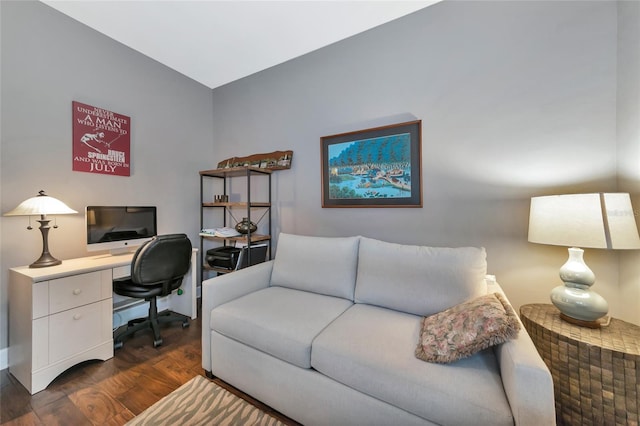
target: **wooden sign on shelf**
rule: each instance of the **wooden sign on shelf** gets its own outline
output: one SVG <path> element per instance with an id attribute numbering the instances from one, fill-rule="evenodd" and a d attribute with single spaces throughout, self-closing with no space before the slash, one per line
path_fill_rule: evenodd
<path id="1" fill-rule="evenodd" d="M 272 170 L 277 170 L 290 169 L 292 160 L 293 152 L 291 149 L 286 151 L 275 151 L 270 153 L 256 154 L 244 157 L 233 157 L 219 162 L 217 166 L 219 169 L 249 166 Z"/>

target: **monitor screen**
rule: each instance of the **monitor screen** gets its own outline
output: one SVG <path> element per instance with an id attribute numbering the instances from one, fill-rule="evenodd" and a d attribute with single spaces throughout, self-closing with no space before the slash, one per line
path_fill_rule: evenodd
<path id="1" fill-rule="evenodd" d="M 157 215 L 155 206 L 87 206 L 85 216 L 87 236 L 87 251 L 101 251 L 108 250 L 114 253 L 130 251 L 157 235 Z"/>

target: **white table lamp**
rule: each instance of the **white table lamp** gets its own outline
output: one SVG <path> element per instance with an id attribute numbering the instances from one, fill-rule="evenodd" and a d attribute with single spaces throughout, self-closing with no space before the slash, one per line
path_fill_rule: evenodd
<path id="1" fill-rule="evenodd" d="M 30 198 L 24 201 L 12 210 L 4 214 L 4 216 L 26 216 L 39 215 L 40 230 L 42 234 L 43 246 L 43 250 L 39 259 L 32 263 L 29 267 L 34 268 L 46 267 L 61 264 L 61 261 L 51 255 L 48 248 L 48 233 L 50 228 L 49 223 L 51 220 L 47 218 L 47 215 L 67 214 L 74 214 L 78 212 L 70 208 L 61 201 L 46 195 L 42 189 L 38 196 Z M 27 229 L 33 229 L 29 225 Z"/>
<path id="2" fill-rule="evenodd" d="M 608 305 L 605 299 L 590 288 L 595 283 L 595 275 L 583 261 L 583 250 L 577 247 L 608 249 L 640 249 L 640 239 L 629 194 L 623 193 L 592 193 L 590 194 L 573 194 L 535 197 L 531 199 L 528 240 L 534 243 L 565 246 L 569 247 L 569 260 L 560 268 L 560 276 L 565 285 L 553 289 L 550 296 L 552 302 L 561 312 L 561 317 L 568 321 L 591 327 L 599 327 L 598 319 L 607 314 Z"/>

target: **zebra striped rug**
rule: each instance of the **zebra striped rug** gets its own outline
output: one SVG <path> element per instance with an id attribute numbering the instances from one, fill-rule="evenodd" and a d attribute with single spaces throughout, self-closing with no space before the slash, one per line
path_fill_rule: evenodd
<path id="1" fill-rule="evenodd" d="M 127 423 L 127 426 L 142 425 L 174 425 L 201 425 L 242 426 L 246 425 L 267 426 L 285 426 L 281 422 L 263 411 L 212 382 L 202 376 L 197 376 L 160 400 Z"/>

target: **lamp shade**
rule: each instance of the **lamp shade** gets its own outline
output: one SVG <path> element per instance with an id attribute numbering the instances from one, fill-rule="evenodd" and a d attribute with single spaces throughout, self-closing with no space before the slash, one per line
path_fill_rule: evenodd
<path id="1" fill-rule="evenodd" d="M 629 194 L 623 193 L 592 193 L 590 194 L 573 194 L 533 197 L 531 201 L 528 241 L 535 243 L 573 247 L 609 249 L 640 249 L 640 239 Z"/>
<path id="2" fill-rule="evenodd" d="M 12 210 L 4 214 L 4 216 L 20 216 L 43 215 L 72 214 L 78 213 L 78 212 L 70 208 L 63 202 L 47 195 L 41 189 L 38 196 L 32 197 L 24 201 Z"/>

